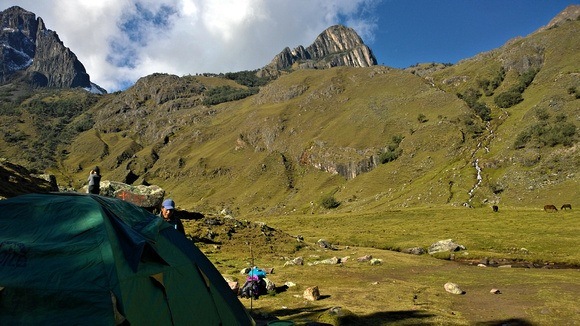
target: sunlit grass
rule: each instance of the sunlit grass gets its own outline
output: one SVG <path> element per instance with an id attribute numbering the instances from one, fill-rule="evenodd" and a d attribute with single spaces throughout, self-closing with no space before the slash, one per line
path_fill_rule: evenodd
<path id="1" fill-rule="evenodd" d="M 428 248 L 431 244 L 440 240 L 451 239 L 467 248 L 468 255 L 458 255 L 458 258 L 474 258 L 490 257 L 575 264 L 580 264 L 580 255 L 577 250 L 580 231 L 580 217 L 577 211 L 564 211 L 556 213 L 548 213 L 538 210 L 515 208 L 505 208 L 500 212 L 494 213 L 487 209 L 475 209 L 442 207 L 438 208 L 399 210 L 360 215 L 351 214 L 329 215 L 309 215 L 273 217 L 263 219 L 270 225 L 284 230 L 292 234 L 299 234 L 313 242 L 323 238 L 333 243 L 343 245 L 373 247 L 379 249 L 400 250 L 412 247 Z"/>

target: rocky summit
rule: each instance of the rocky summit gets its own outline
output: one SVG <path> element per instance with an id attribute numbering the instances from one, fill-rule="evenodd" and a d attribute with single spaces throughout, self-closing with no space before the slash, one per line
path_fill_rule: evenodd
<path id="1" fill-rule="evenodd" d="M 366 46 L 360 36 L 353 29 L 340 25 L 334 25 L 322 32 L 311 45 L 306 48 L 299 46 L 292 50 L 288 46 L 281 52 L 266 66 L 260 70 L 258 74 L 262 76 L 276 76 L 283 70 L 291 68 L 313 68 L 322 69 L 340 66 L 355 67 L 369 67 L 377 64 L 377 61 L 370 48 Z"/>
<path id="2" fill-rule="evenodd" d="M 0 83 L 21 82 L 36 87 L 47 87 L 66 88 L 81 87 L 94 90 L 100 93 L 106 92 L 103 89 L 92 83 L 83 65 L 72 51 L 64 46 L 57 33 L 46 28 L 44 21 L 33 13 L 17 6 L 14 6 L 0 12 L 0 44 L 4 50 L 0 54 Z"/>

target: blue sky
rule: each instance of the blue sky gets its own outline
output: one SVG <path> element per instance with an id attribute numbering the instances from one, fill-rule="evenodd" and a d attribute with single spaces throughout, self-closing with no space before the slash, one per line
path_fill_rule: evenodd
<path id="1" fill-rule="evenodd" d="M 579 2 L 558 0 L 287 0 L 55 0 L 48 1 L 29 0 L 0 0 L 0 11 L 16 4 L 32 12 L 43 19 L 48 29 L 56 31 L 64 44 L 72 50 L 84 65 L 92 81 L 111 92 L 128 88 L 139 78 L 156 72 L 175 74 L 179 76 L 208 72 L 215 73 L 257 69 L 264 66 L 286 47 L 309 46 L 325 28 L 339 23 L 354 28 L 373 51 L 379 64 L 400 68 L 423 62 L 437 62 L 452 63 L 501 46 L 511 38 L 528 35 L 544 25 L 565 8 Z"/>
<path id="2" fill-rule="evenodd" d="M 421 62 L 445 62 L 452 63 L 501 46 L 508 40 L 517 36 L 526 36 L 546 24 L 567 6 L 578 2 L 552 0 L 450 0 L 444 1 L 428 0 L 416 1 L 384 0 L 378 7 L 378 27 L 374 34 L 374 40 L 370 45 L 374 52 L 379 64 L 402 68 Z"/>

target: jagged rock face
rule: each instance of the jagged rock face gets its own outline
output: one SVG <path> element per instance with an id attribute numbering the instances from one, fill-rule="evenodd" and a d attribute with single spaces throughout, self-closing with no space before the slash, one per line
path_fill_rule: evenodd
<path id="1" fill-rule="evenodd" d="M 34 14 L 19 7 L 13 6 L 0 13 L 0 44 L 2 48 L 0 55 L 0 83 L 4 83 L 19 79 L 34 86 L 63 88 L 74 87 L 81 87 L 90 88 L 91 84 L 89 76 L 81 62 L 77 59 L 76 55 L 63 45 L 56 32 L 47 29 L 42 19 Z"/>
<path id="2" fill-rule="evenodd" d="M 338 66 L 361 67 L 369 67 L 377 64 L 377 61 L 369 47 L 365 45 L 361 38 L 353 29 L 340 25 L 336 25 L 327 29 L 318 36 L 312 45 L 306 48 L 299 46 L 293 50 L 287 47 L 272 60 L 273 61 L 257 73 L 262 76 L 274 76 L 278 74 L 280 70 L 288 69 L 298 63 L 298 68 L 316 68 L 320 69 Z"/>

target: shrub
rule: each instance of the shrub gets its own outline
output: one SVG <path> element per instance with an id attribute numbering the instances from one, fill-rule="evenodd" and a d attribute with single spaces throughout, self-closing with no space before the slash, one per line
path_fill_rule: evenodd
<path id="1" fill-rule="evenodd" d="M 514 143 L 514 148 L 516 149 L 520 149 L 525 147 L 527 143 L 531 140 L 532 136 L 530 131 L 529 130 L 525 130 L 521 132 L 521 133 L 517 135 L 515 140 Z"/>
<path id="2" fill-rule="evenodd" d="M 473 109 L 478 116 L 484 121 L 488 121 L 492 120 L 491 117 L 491 110 L 485 104 L 480 102 L 476 102 L 473 107 Z"/>
<path id="3" fill-rule="evenodd" d="M 402 152 L 402 150 L 398 148 L 394 150 L 389 149 L 379 155 L 379 159 L 382 165 L 383 164 L 396 160 L 399 157 Z"/>
<path id="4" fill-rule="evenodd" d="M 482 95 L 480 91 L 472 88 L 468 88 L 465 92 L 456 94 L 460 99 L 464 100 L 469 107 L 472 108 Z"/>
<path id="5" fill-rule="evenodd" d="M 236 88 L 229 86 L 220 86 L 211 89 L 206 92 L 204 100 L 201 102 L 205 105 L 209 106 L 231 101 L 239 100 L 254 94 L 258 92 L 258 88 L 252 88 L 242 89 Z"/>
<path id="6" fill-rule="evenodd" d="M 87 114 L 88 115 L 81 116 L 81 118 L 74 122 L 73 127 L 76 132 L 79 133 L 89 130 L 93 127 L 94 123 L 94 122 L 91 115 Z"/>
<path id="7" fill-rule="evenodd" d="M 234 72 L 226 73 L 225 78 L 232 80 L 241 85 L 249 87 L 256 87 L 266 85 L 271 79 L 267 77 L 257 77 L 256 71 L 241 71 L 239 72 Z"/>
<path id="8" fill-rule="evenodd" d="M 334 196 L 330 195 L 327 195 L 321 199 L 321 204 L 324 208 L 328 209 L 332 209 L 338 207 L 340 204 L 340 202 L 336 200 Z"/>
<path id="9" fill-rule="evenodd" d="M 546 109 L 544 108 L 538 108 L 535 113 L 535 114 L 539 121 L 548 121 L 550 117 L 550 115 Z"/>
<path id="10" fill-rule="evenodd" d="M 398 146 L 396 147 L 398 147 L 404 138 L 402 135 L 396 135 L 392 136 L 392 142 Z"/>
<path id="11" fill-rule="evenodd" d="M 402 153 L 402 149 L 398 148 L 400 144 L 404 138 L 402 135 L 394 135 L 396 136 L 392 136 L 390 145 L 389 143 L 383 152 L 379 153 L 379 160 L 381 164 L 383 164 L 396 160 Z"/>
<path id="12" fill-rule="evenodd" d="M 504 108 L 508 108 L 519 103 L 523 101 L 522 94 L 525 90 L 531 83 L 540 69 L 530 69 L 523 73 L 518 77 L 518 81 L 517 85 L 502 93 L 495 97 L 494 101 L 499 107 Z"/>
<path id="13" fill-rule="evenodd" d="M 424 114 L 420 113 L 417 118 L 417 119 L 420 123 L 424 123 L 428 121 L 428 120 Z"/>
<path id="14" fill-rule="evenodd" d="M 519 92 L 513 89 L 512 89 L 505 92 L 498 94 L 494 99 L 495 104 L 502 108 L 508 108 L 519 103 L 523 101 L 523 98 L 521 92 Z"/>

